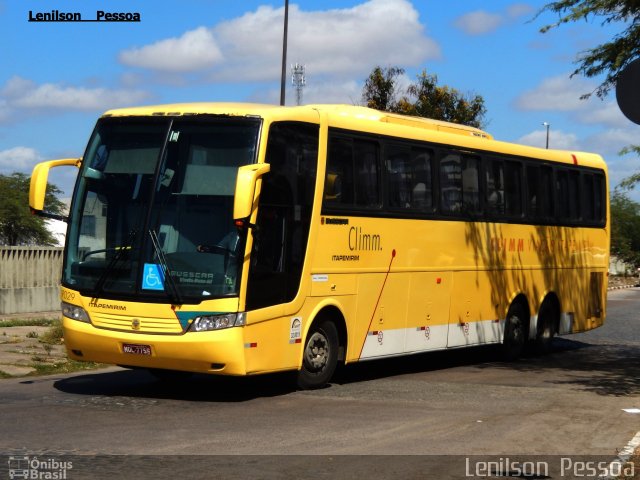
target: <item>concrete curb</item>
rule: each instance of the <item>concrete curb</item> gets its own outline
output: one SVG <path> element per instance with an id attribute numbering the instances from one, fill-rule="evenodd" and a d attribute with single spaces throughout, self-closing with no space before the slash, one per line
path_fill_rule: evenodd
<path id="1" fill-rule="evenodd" d="M 622 289 L 635 288 L 640 287 L 640 284 L 636 284 L 632 285 L 628 285 L 609 287 L 608 286 L 607 291 L 618 290 Z"/>

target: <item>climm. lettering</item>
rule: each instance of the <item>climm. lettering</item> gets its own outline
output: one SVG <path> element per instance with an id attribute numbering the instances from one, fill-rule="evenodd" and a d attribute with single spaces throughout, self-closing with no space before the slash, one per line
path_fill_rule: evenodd
<path id="1" fill-rule="evenodd" d="M 361 227 L 351 227 L 349 230 L 348 244 L 350 251 L 378 251 L 382 250 L 381 242 L 381 238 L 379 234 L 374 234 L 364 233 Z"/>

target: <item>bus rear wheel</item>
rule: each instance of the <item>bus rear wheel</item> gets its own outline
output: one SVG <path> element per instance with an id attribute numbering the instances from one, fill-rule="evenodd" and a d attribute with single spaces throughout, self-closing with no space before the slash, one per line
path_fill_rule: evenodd
<path id="1" fill-rule="evenodd" d="M 513 303 L 509 308 L 505 322 L 504 331 L 504 335 L 502 347 L 503 357 L 508 361 L 516 360 L 522 353 L 524 349 L 526 339 L 527 323 L 527 317 L 524 309 L 521 303 Z"/>
<path id="2" fill-rule="evenodd" d="M 325 386 L 331 378 L 336 368 L 338 359 L 338 333 L 335 324 L 329 320 L 322 320 L 312 326 L 307 336 L 303 352 L 303 357 L 302 368 L 299 372 L 297 381 L 298 385 L 301 389 L 315 389 Z"/>
<path id="3" fill-rule="evenodd" d="M 548 299 L 545 299 L 539 309 L 537 325 L 537 332 L 534 347 L 536 353 L 543 354 L 550 352 L 553 338 L 557 332 L 557 328 L 559 317 L 559 312 L 557 307 L 554 302 Z"/>

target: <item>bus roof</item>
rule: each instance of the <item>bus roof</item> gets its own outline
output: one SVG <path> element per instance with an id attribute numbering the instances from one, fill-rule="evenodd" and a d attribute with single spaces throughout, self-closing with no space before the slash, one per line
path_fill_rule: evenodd
<path id="1" fill-rule="evenodd" d="M 334 115 L 367 121 L 382 122 L 451 133 L 457 133 L 482 138 L 493 139 L 491 135 L 479 129 L 463 125 L 421 117 L 409 116 L 380 111 L 365 107 L 342 104 L 315 104 L 298 107 L 282 107 L 274 105 L 243 103 L 182 103 L 117 109 L 108 111 L 103 116 L 168 116 L 205 114 L 248 115 L 268 116 L 273 115 L 280 116 L 282 110 L 312 110 L 324 112 Z"/>
<path id="2" fill-rule="evenodd" d="M 314 104 L 302 106 L 281 106 L 268 104 L 201 102 L 199 103 L 183 103 L 143 106 L 110 110 L 104 113 L 102 117 L 141 116 L 172 116 L 213 115 L 260 117 L 270 120 L 296 119 L 303 121 L 318 121 L 318 114 L 327 115 L 330 124 L 359 130 L 410 138 L 460 146 L 464 148 L 477 149 L 558 162 L 578 164 L 606 169 L 604 162 L 600 156 L 592 153 L 564 151 L 534 147 L 495 140 L 489 133 L 473 127 L 426 118 L 396 114 L 359 106 L 340 104 Z"/>

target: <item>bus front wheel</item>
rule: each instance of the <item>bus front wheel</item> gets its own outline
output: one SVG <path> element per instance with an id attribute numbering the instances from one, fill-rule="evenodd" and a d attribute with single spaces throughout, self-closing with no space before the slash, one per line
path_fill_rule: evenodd
<path id="1" fill-rule="evenodd" d="M 335 324 L 329 320 L 322 320 L 312 326 L 307 336 L 303 352 L 303 357 L 302 368 L 298 374 L 298 386 L 303 389 L 313 389 L 325 386 L 331 378 L 336 368 L 338 359 L 338 333 Z"/>

